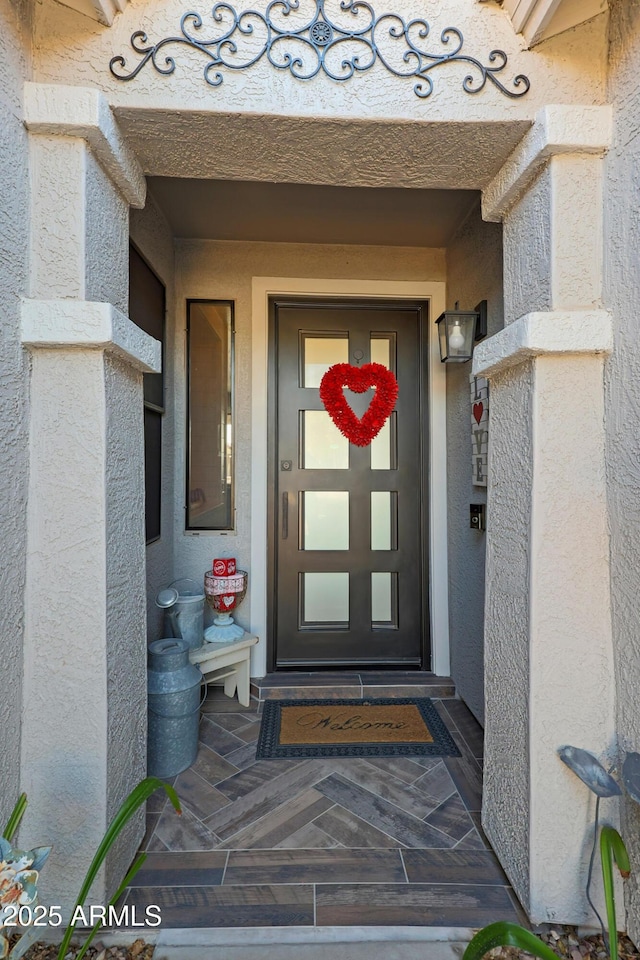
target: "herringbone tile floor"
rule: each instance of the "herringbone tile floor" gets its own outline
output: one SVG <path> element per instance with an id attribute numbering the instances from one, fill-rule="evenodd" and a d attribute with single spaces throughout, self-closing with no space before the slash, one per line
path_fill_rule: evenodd
<path id="1" fill-rule="evenodd" d="M 435 703 L 461 751 L 461 758 L 254 760 L 260 720 L 255 708 L 243 708 L 214 689 L 206 700 L 200 728 L 200 747 L 196 763 L 174 781 L 185 811 L 180 819 L 159 794 L 152 798 L 145 841 L 148 858 L 127 896 L 129 905 L 159 904 L 164 927 L 212 927 L 302 925 L 436 925 L 474 927 L 499 919 L 523 919 L 507 880 L 480 829 L 482 766 L 482 731 L 461 700 L 443 700 Z"/>

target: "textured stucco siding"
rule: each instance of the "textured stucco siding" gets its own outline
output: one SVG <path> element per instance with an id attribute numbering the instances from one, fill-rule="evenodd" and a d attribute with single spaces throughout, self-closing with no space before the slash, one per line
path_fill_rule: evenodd
<path id="1" fill-rule="evenodd" d="M 486 560 L 487 569 L 494 572 L 486 579 L 485 634 L 492 639 L 485 649 L 485 681 L 488 709 L 485 728 L 486 750 L 493 760 L 485 773 L 483 805 L 483 825 L 521 901 L 529 903 L 529 724 L 530 628 L 529 591 L 530 570 L 528 549 L 533 473 L 532 438 L 532 407 L 533 363 L 495 377 L 491 384 L 488 509 L 490 513 Z"/>
<path id="2" fill-rule="evenodd" d="M 551 278 L 552 274 L 551 225 L 552 212 L 550 199 L 551 191 L 551 170 L 547 165 L 541 172 L 536 181 L 514 206 L 505 222 L 504 233 L 505 259 L 504 263 L 505 283 L 504 303 L 505 323 L 510 323 L 527 313 L 532 309 L 547 310 L 552 307 L 552 295 Z"/>
<path id="3" fill-rule="evenodd" d="M 640 3 L 636 0 L 611 0 L 609 96 L 614 104 L 614 142 L 606 162 L 605 211 L 605 298 L 614 318 L 614 350 L 605 367 L 607 477 L 611 543 L 611 586 L 619 742 L 622 750 L 640 750 L 640 593 L 637 586 L 640 567 L 640 357 L 638 334 L 638 301 L 640 297 L 640 220 L 638 209 L 640 190 L 640 101 L 638 97 L 637 65 L 640 60 Z M 632 802 L 626 803 L 623 818 L 623 834 L 628 845 L 632 863 L 632 873 L 627 885 L 628 928 L 636 943 L 640 942 L 640 809 Z"/>
<path id="4" fill-rule="evenodd" d="M 30 134 L 31 182 L 31 245 L 30 296 L 39 299 L 85 299 L 85 197 L 86 145 L 82 139 Z"/>
<path id="5" fill-rule="evenodd" d="M 534 309 L 540 311 L 558 308 L 573 310 L 599 307 L 602 301 L 602 251 L 600 243 L 593 240 L 601 237 L 602 183 L 598 157 L 566 155 L 553 157 L 541 170 L 535 181 L 514 205 L 505 220 L 505 322 L 510 323 Z"/>
<path id="6" fill-rule="evenodd" d="M 497 47 L 510 55 L 504 74 L 507 85 L 520 71 L 533 78 L 531 93 L 521 99 L 506 99 L 490 82 L 478 96 L 467 96 L 461 85 L 470 68 L 468 64 L 447 64 L 431 72 L 435 92 L 425 100 L 413 93 L 414 80 L 394 77 L 380 64 L 342 84 L 321 74 L 308 82 L 297 81 L 285 70 L 275 70 L 264 57 L 248 70 L 223 70 L 224 82 L 214 89 L 204 81 L 203 70 L 206 62 L 202 54 L 183 45 L 165 48 L 160 56 L 175 55 L 176 71 L 169 77 L 158 74 L 149 62 L 135 79 L 125 84 L 112 77 L 107 66 L 114 55 L 124 55 L 130 70 L 142 59 L 131 49 L 130 36 L 136 30 L 145 30 L 151 43 L 179 33 L 180 20 L 186 9 L 182 0 L 142 0 L 128 5 L 109 30 L 68 9 L 45 3 L 39 7 L 36 44 L 38 80 L 96 86 L 105 91 L 113 105 L 146 106 L 157 108 L 304 116 L 378 117 L 411 119 L 484 121 L 532 118 L 545 102 L 603 102 L 605 74 L 604 18 L 548 42 L 543 55 L 523 49 L 506 15 L 494 5 L 471 3 L 467 0 L 445 0 L 429 8 L 427 16 L 432 28 L 426 48 L 448 51 L 437 42 L 442 29 L 454 24 L 464 35 L 463 52 L 488 63 L 488 53 Z M 406 19 L 426 16 L 420 0 L 401 0 L 391 7 Z M 209 11 L 202 8 L 204 37 L 212 34 L 213 25 Z M 294 21 L 301 25 L 313 8 L 307 1 Z M 395 49 L 387 54 L 401 68 L 401 57 Z M 238 35 L 240 58 L 248 41 Z M 357 24 L 366 25 L 363 10 Z M 342 23 L 356 19 L 342 14 Z M 185 129 L 189 128 L 189 116 L 184 117 Z M 251 5 L 237 4 L 239 11 Z"/>
<path id="7" fill-rule="evenodd" d="M 76 894 L 90 857 L 116 808 L 145 772 L 146 725 L 145 696 L 145 616 L 142 394 L 143 357 L 153 362 L 153 345 L 126 320 L 128 281 L 128 206 L 115 183 L 96 162 L 105 163 L 105 150 L 94 151 L 85 137 L 32 132 L 29 149 L 33 173 L 30 295 L 45 302 L 23 304 L 23 332 L 32 354 L 27 570 L 25 603 L 24 698 L 21 782 L 30 799 L 23 829 L 27 836 L 52 840 L 55 849 L 43 880 L 43 899 L 67 905 Z M 94 895 L 103 902 L 133 857 L 144 828 L 140 813 L 97 880 Z M 46 329 L 51 339 L 39 339 Z"/>
<path id="8" fill-rule="evenodd" d="M 132 241 L 150 266 L 165 285 L 166 303 L 165 351 L 164 360 L 164 395 L 165 411 L 162 418 L 161 505 L 161 538 L 146 547 L 147 631 L 149 640 L 156 640 L 164 635 L 163 613 L 155 604 L 155 597 L 159 591 L 175 579 L 173 569 L 174 509 L 174 427 L 173 404 L 173 359 L 175 332 L 172 320 L 174 308 L 174 248 L 172 232 L 152 196 L 148 194 L 146 206 L 141 210 L 130 210 L 130 232 Z"/>
<path id="9" fill-rule="evenodd" d="M 144 499 L 143 422 L 140 409 L 142 374 L 116 359 L 104 357 L 106 419 L 106 595 L 107 599 L 106 622 L 107 746 L 106 766 L 107 814 L 110 820 L 131 788 L 146 775 L 146 650 L 144 572 Z M 107 889 L 112 890 L 122 880 L 142 831 L 144 818 L 141 810 L 125 831 L 107 864 Z"/>
<path id="10" fill-rule="evenodd" d="M 486 534 L 471 530 L 469 523 L 469 503 L 486 503 L 486 488 L 472 485 L 471 452 L 471 416 L 469 396 L 470 364 L 447 364 L 447 480 L 448 502 L 449 614 L 452 676 L 458 693 L 480 721 L 484 724 L 484 696 L 483 675 L 485 562 Z M 478 208 L 467 218 L 447 248 L 447 288 L 448 308 L 453 310 L 456 300 L 462 309 L 472 309 L 482 299 L 488 300 L 488 336 L 492 335 L 503 326 L 502 225 L 482 222 Z"/>
<path id="11" fill-rule="evenodd" d="M 594 802 L 581 783 L 559 763 L 556 752 L 562 744 L 575 744 L 601 755 L 615 743 L 612 653 L 610 639 L 609 573 L 604 451 L 603 357 L 596 355 L 541 356 L 534 360 L 535 385 L 533 435 L 534 452 L 530 555 L 530 776 L 531 899 L 527 906 L 534 922 L 593 922 L 593 915 L 584 897 L 592 832 Z M 605 821 L 616 824 L 617 801 L 604 800 L 601 812 Z M 599 884 L 593 898 L 603 914 Z M 561 849 L 564 871 L 556 869 Z"/>
<path id="12" fill-rule="evenodd" d="M 174 355 L 175 381 L 176 462 L 175 471 L 175 577 L 192 577 L 200 581 L 212 558 L 225 551 L 236 557 L 240 568 L 250 569 L 251 543 L 251 333 L 252 327 L 251 278 L 255 276 L 418 281 L 431 280 L 443 281 L 446 277 L 445 250 L 415 248 L 191 241 L 176 241 L 176 334 Z M 187 298 L 229 299 L 235 301 L 235 480 L 236 530 L 229 535 L 203 534 L 195 537 L 184 533 L 185 395 L 185 311 Z M 250 597 L 249 593 L 236 614 L 238 622 L 247 629 L 249 625 Z"/>
<path id="13" fill-rule="evenodd" d="M 26 510 L 28 471 L 28 359 L 20 343 L 19 320 L 19 298 L 27 294 L 29 189 L 28 184 L 28 149 L 27 136 L 22 124 L 22 87 L 30 68 L 28 33 L 29 11 L 27 4 L 0 0 L 0 181 L 2 185 L 2 202 L 0 206 L 0 446 L 3 452 L 0 461 L 0 550 L 2 557 L 0 568 L 0 648 L 3 694 L 0 698 L 0 729 L 3 733 L 2 772 L 0 779 L 0 824 L 4 822 L 19 793 L 20 723 L 22 704 L 22 681 L 23 599 L 26 547 Z"/>
<path id="14" fill-rule="evenodd" d="M 602 354 L 610 345 L 607 314 L 596 310 L 601 304 L 603 151 L 608 143 L 610 112 L 601 110 L 602 130 L 593 146 L 576 146 L 576 131 L 561 122 L 551 145 L 539 147 L 529 169 L 538 176 L 517 179 L 514 166 L 501 181 L 506 208 L 519 188 L 523 193 L 504 214 L 505 329 L 480 350 L 474 366 L 492 376 L 489 454 L 489 526 L 486 565 L 485 652 L 487 711 L 483 824 L 532 922 L 583 923 L 589 919 L 584 898 L 592 804 L 555 756 L 559 745 L 569 742 L 603 754 L 615 738 L 607 525 L 604 476 L 604 420 L 602 398 Z M 489 213 L 502 189 L 487 190 Z"/>
<path id="15" fill-rule="evenodd" d="M 553 158 L 553 192 L 551 202 L 552 214 L 555 220 L 553 234 L 553 268 L 551 277 L 552 303 L 572 310 L 596 308 L 602 305 L 602 274 L 603 258 L 601 241 L 602 227 L 603 188 L 601 162 L 598 157 L 586 156 L 579 157 L 568 155 Z"/>
<path id="16" fill-rule="evenodd" d="M 127 239 L 129 208 L 122 196 L 113 189 L 111 182 L 90 151 L 85 155 L 86 212 L 84 245 L 85 261 L 85 300 L 112 303 L 126 315 L 128 308 L 127 298 L 128 244 Z"/>
<path id="17" fill-rule="evenodd" d="M 69 903 L 77 893 L 77 879 L 87 867 L 88 853 L 96 842 L 107 789 L 106 772 L 105 620 L 96 613 L 106 606 L 105 566 L 106 560 L 104 496 L 104 417 L 103 355 L 100 351 L 41 349 L 32 354 L 31 463 L 29 486 L 29 553 L 25 641 L 25 697 L 29 705 L 23 716 L 22 785 L 32 800 L 25 814 L 24 833 L 32 842 L 55 840 L 54 851 L 41 878 L 43 902 Z M 42 583 L 46 583 L 47 604 L 34 602 L 42 596 Z"/>

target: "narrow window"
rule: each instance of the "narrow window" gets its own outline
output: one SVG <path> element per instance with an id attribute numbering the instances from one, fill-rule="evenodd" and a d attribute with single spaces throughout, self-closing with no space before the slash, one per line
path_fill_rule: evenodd
<path id="1" fill-rule="evenodd" d="M 145 518 L 146 542 L 151 543 L 161 537 L 161 477 L 162 419 L 164 412 L 164 373 L 156 374 L 144 374 L 144 436 L 145 458 Z M 129 317 L 140 328 L 162 344 L 162 370 L 164 370 L 165 314 L 165 286 L 148 265 L 133 245 L 130 245 L 129 274 Z"/>
<path id="2" fill-rule="evenodd" d="M 186 530 L 229 530 L 234 528 L 233 479 L 233 340 L 234 336 L 233 305 L 230 301 L 198 301 L 188 301 L 187 319 L 188 404 Z"/>

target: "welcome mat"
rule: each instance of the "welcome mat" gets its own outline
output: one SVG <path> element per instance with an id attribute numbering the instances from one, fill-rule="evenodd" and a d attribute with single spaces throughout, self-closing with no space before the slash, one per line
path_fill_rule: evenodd
<path id="1" fill-rule="evenodd" d="M 429 698 L 378 698 L 363 700 L 358 699 L 270 700 L 265 701 L 256 754 L 256 759 L 334 757 L 461 756 L 459 751 L 432 702 Z"/>

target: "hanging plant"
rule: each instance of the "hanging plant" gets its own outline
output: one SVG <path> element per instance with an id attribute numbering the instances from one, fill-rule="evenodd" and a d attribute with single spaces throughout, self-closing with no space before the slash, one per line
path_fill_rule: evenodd
<path id="1" fill-rule="evenodd" d="M 323 376 L 320 384 L 319 395 L 326 409 L 339 431 L 354 445 L 362 447 L 369 445 L 382 428 L 394 408 L 398 394 L 398 383 L 393 373 L 381 364 L 372 362 L 359 367 L 344 363 L 332 365 Z M 362 418 L 357 417 L 345 398 L 344 387 L 360 395 L 373 386 L 375 394 L 367 410 Z"/>

